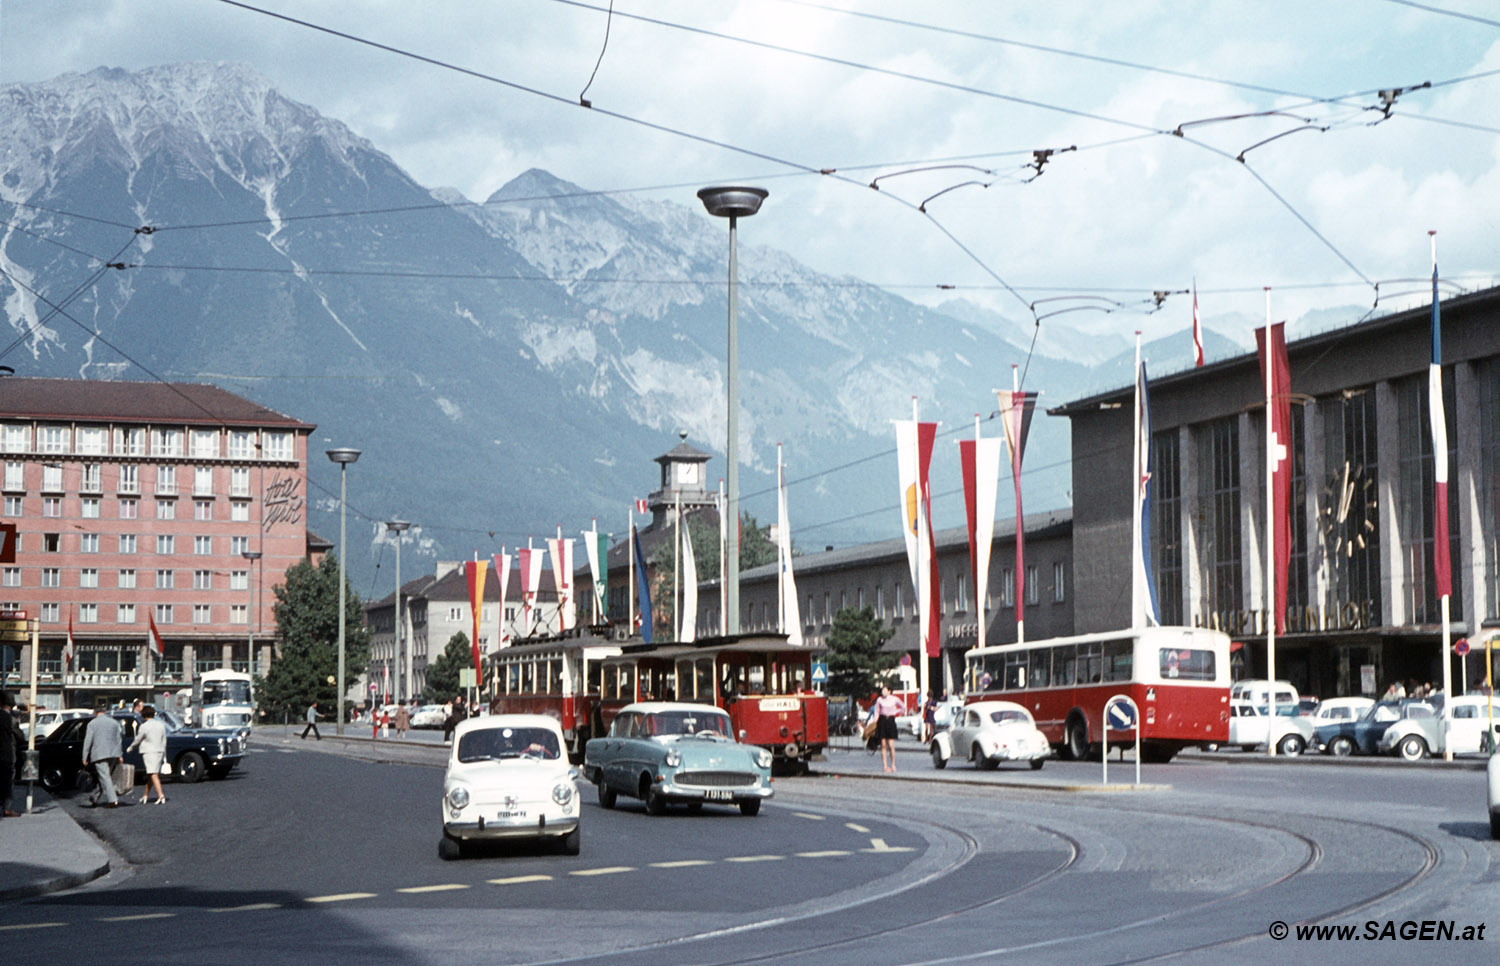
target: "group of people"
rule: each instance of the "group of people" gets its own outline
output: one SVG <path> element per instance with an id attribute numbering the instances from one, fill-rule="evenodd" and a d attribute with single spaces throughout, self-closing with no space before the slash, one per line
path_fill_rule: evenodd
<path id="1" fill-rule="evenodd" d="M 1408 698 L 1421 698 L 1430 697 L 1441 694 L 1441 688 L 1435 688 L 1432 683 L 1421 684 L 1413 680 L 1408 682 L 1409 686 L 1405 685 L 1399 679 L 1392 682 L 1383 696 L 1381 700 L 1392 700 Z"/>
<path id="2" fill-rule="evenodd" d="M 109 714 L 106 706 L 97 706 L 85 730 L 80 763 L 95 780 L 95 788 L 89 799 L 89 807 L 119 808 L 121 798 L 116 787 L 116 773 L 126 753 L 140 749 L 145 777 L 145 788 L 139 803 L 146 804 L 154 791 L 157 805 L 166 803 L 161 777 L 166 762 L 168 728 L 153 706 L 136 699 L 131 710 L 139 716 L 140 723 L 130 744 L 125 746 L 123 723 Z M 14 785 L 27 743 L 15 716 L 16 703 L 10 692 L 0 692 L 0 814 L 5 818 L 18 817 L 19 813 L 12 808 Z"/>
<path id="3" fill-rule="evenodd" d="M 398 739 L 405 739 L 411 726 L 412 709 L 405 704 L 399 704 L 393 716 L 387 707 L 371 707 L 369 718 L 372 730 L 372 740 L 389 736 L 393 724 Z M 458 723 L 470 716 L 464 696 L 460 694 L 444 705 L 444 742 L 449 741 Z M 318 709 L 318 705 L 314 702 L 307 707 L 305 715 L 306 726 L 300 736 L 304 740 L 310 732 L 318 741 L 322 739 L 316 723 L 325 716 Z"/>

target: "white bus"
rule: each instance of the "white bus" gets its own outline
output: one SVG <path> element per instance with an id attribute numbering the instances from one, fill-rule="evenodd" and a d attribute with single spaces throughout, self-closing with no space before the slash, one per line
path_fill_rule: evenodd
<path id="1" fill-rule="evenodd" d="M 223 669 L 203 671 L 195 681 L 193 689 L 193 723 L 206 728 L 235 729 L 252 726 L 255 710 L 252 677 L 247 673 Z"/>

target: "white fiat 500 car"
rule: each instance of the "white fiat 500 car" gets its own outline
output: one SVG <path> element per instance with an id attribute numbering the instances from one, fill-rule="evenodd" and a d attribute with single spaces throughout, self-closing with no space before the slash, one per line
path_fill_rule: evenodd
<path id="1" fill-rule="evenodd" d="M 580 804 L 576 784 L 577 774 L 568 762 L 560 724 L 548 716 L 513 714 L 488 716 L 460 721 L 455 731 L 444 781 L 441 806 L 443 835 L 439 851 L 444 860 L 458 858 L 475 842 L 514 839 L 552 839 L 570 856 L 580 853 Z"/>
<path id="2" fill-rule="evenodd" d="M 994 769 L 1003 761 L 1025 761 L 1034 770 L 1042 768 L 1046 758 L 1053 754 L 1049 742 L 1037 728 L 1029 711 L 1021 705 L 1006 701 L 982 701 L 966 705 L 957 711 L 949 728 L 935 735 L 930 745 L 930 752 L 934 766 L 940 769 L 945 767 L 949 759 L 958 756 L 974 762 L 980 769 Z"/>

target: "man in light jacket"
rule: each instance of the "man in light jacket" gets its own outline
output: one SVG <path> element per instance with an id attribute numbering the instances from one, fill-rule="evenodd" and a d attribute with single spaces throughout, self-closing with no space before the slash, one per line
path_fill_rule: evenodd
<path id="1" fill-rule="evenodd" d="M 122 733 L 119 723 L 109 716 L 103 707 L 96 707 L 94 716 L 87 726 L 82 751 L 82 762 L 87 767 L 92 767 L 97 779 L 97 786 L 90 800 L 92 806 L 100 804 L 101 796 L 107 808 L 115 808 L 119 805 L 112 774 L 113 767 L 123 758 Z"/>

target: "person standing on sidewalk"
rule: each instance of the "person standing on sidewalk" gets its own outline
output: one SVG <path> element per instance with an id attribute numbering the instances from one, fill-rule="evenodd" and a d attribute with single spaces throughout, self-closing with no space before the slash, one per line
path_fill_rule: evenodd
<path id="1" fill-rule="evenodd" d="M 410 713 L 406 704 L 402 704 L 398 706 L 395 718 L 395 725 L 396 735 L 398 739 L 405 739 L 410 725 Z"/>
<path id="2" fill-rule="evenodd" d="M 9 691 L 0 691 L 0 810 L 5 818 L 19 817 L 19 813 L 12 809 L 13 785 L 17 762 L 21 757 L 25 739 L 14 717 L 15 701 Z"/>
<path id="3" fill-rule="evenodd" d="M 895 772 L 895 746 L 898 735 L 897 717 L 905 711 L 905 701 L 893 694 L 889 685 L 882 685 L 881 695 L 874 703 L 874 712 L 877 716 L 876 732 L 874 736 L 880 743 L 883 771 L 888 772 Z"/>
<path id="4" fill-rule="evenodd" d="M 82 761 L 85 766 L 93 769 L 96 779 L 96 788 L 90 800 L 92 806 L 99 806 L 101 797 L 108 808 L 117 808 L 119 803 L 113 780 L 113 767 L 119 763 L 123 756 L 122 732 L 119 724 L 107 714 L 104 706 L 95 707 L 94 716 L 87 726 L 82 751 Z"/>
<path id="5" fill-rule="evenodd" d="M 153 788 L 157 795 L 157 803 L 163 805 L 166 801 L 161 782 L 161 773 L 167 750 L 167 730 L 164 722 L 156 716 L 156 708 L 151 705 L 144 705 L 141 711 L 143 721 L 134 740 L 127 750 L 132 751 L 139 747 L 142 755 L 146 777 L 146 785 L 139 804 L 146 804 Z"/>
<path id="6" fill-rule="evenodd" d="M 317 719 L 322 716 L 318 713 L 316 703 L 314 702 L 309 704 L 306 713 L 306 726 L 300 737 L 304 740 L 310 730 L 318 740 L 321 740 L 321 735 L 317 727 Z"/>

